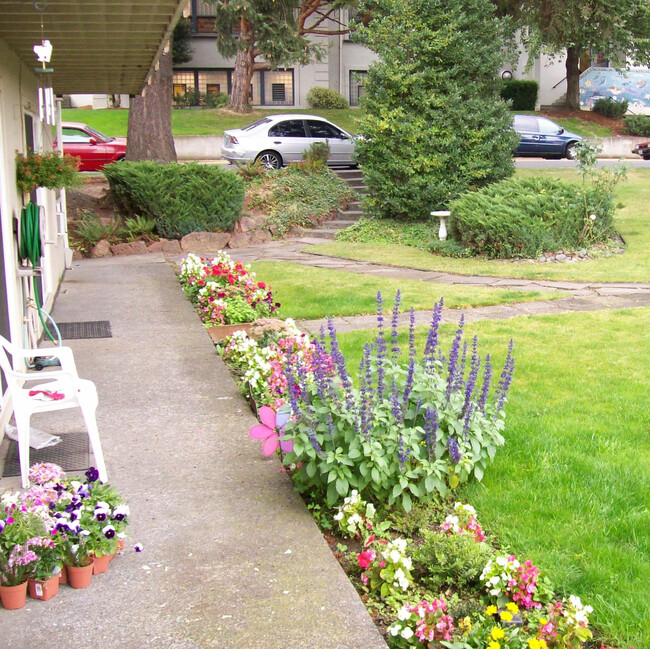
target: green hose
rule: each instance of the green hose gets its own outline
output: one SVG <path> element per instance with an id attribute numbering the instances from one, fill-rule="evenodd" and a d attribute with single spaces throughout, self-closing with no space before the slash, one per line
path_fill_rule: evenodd
<path id="1" fill-rule="evenodd" d="M 37 268 L 39 264 L 42 255 L 40 231 L 40 207 L 36 204 L 30 201 L 27 206 L 21 210 L 20 231 L 19 252 L 21 261 L 27 260 L 31 262 L 32 268 Z M 40 321 L 44 330 L 52 342 L 57 343 L 59 342 L 54 338 L 43 317 L 38 289 L 34 287 L 34 296 Z"/>

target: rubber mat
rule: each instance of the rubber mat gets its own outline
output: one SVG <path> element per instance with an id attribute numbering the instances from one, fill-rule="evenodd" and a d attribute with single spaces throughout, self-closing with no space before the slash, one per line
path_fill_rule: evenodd
<path id="1" fill-rule="evenodd" d="M 58 445 L 46 447 L 40 450 L 30 449 L 29 462 L 30 466 L 36 463 L 45 462 L 55 463 L 60 466 L 66 471 L 76 471 L 88 469 L 91 465 L 91 459 L 88 436 L 86 432 L 60 434 L 61 441 Z M 3 472 L 3 477 L 12 477 L 20 475 L 20 469 L 17 442 L 11 440 L 9 446 Z"/>
<path id="2" fill-rule="evenodd" d="M 112 338 L 111 326 L 109 321 L 88 321 L 86 322 L 77 322 L 57 323 L 62 339 L 66 340 L 77 339 Z M 56 334 L 50 324 L 49 329 L 52 335 L 56 337 Z"/>

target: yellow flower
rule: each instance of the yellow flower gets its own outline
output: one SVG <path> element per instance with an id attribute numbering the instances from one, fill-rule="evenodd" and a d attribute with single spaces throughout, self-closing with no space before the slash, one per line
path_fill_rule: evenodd
<path id="1" fill-rule="evenodd" d="M 509 602 L 506 606 L 506 609 L 514 614 L 515 614 L 519 613 L 519 609 L 517 605 L 513 602 Z"/>
<path id="2" fill-rule="evenodd" d="M 512 621 L 513 617 L 512 613 L 508 611 L 503 611 L 501 612 L 500 613 L 500 617 L 502 621 L 508 622 Z"/>
<path id="3" fill-rule="evenodd" d="M 458 625 L 459 629 L 463 630 L 463 636 L 467 636 L 472 629 L 471 619 L 468 615 L 464 618 L 459 620 Z"/>
<path id="4" fill-rule="evenodd" d="M 487 649 L 501 649 L 501 645 L 497 642 L 493 641 L 489 643 Z"/>
<path id="5" fill-rule="evenodd" d="M 487 616 L 495 615 L 497 612 L 497 607 L 493 605 L 489 605 L 485 612 Z"/>
<path id="6" fill-rule="evenodd" d="M 494 640 L 498 640 L 504 638 L 505 634 L 504 630 L 496 626 L 492 628 L 491 636 Z"/>
<path id="7" fill-rule="evenodd" d="M 529 649 L 547 649 L 547 645 L 545 640 L 533 638 L 528 640 Z"/>
<path id="8" fill-rule="evenodd" d="M 545 626 L 548 622 L 548 620 L 544 618 L 540 618 L 539 623 L 540 621 L 540 626 Z"/>

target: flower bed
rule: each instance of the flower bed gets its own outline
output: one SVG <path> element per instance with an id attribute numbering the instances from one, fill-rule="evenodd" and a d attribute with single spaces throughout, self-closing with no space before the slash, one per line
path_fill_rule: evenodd
<path id="1" fill-rule="evenodd" d="M 378 330 L 375 341 L 367 346 L 356 376 L 347 368 L 332 326 L 311 341 L 292 330 L 289 344 L 262 343 L 237 333 L 224 350 L 224 359 L 235 369 L 242 386 L 266 406 L 259 411 L 263 424 L 251 428 L 251 437 L 262 441 L 265 456 L 280 450 L 282 461 L 342 564 L 391 647 L 426 647 L 433 649 L 575 649 L 602 646 L 588 625 L 592 609 L 575 596 L 559 597 L 541 568 L 500 546 L 479 524 L 476 511 L 454 493 L 464 481 L 480 480 L 504 439 L 505 404 L 514 369 L 511 343 L 499 380 L 493 382 L 491 356 L 479 357 L 477 339 L 464 343 L 462 319 L 447 354 L 438 345 L 442 303 L 435 306 L 423 356 L 417 360 L 412 319 L 407 353 L 401 353 L 397 328 L 398 296 L 389 328 L 384 325 L 384 305 L 379 295 L 377 312 Z"/>
<path id="2" fill-rule="evenodd" d="M 12 493 L 7 491 L 0 498 L 0 586 L 12 586 L 25 583 L 29 579 L 45 581 L 60 574 L 64 566 L 80 567 L 92 564 L 93 560 L 114 555 L 124 540 L 128 523 L 129 508 L 112 486 L 99 482 L 97 469 L 91 468 L 86 472 L 84 481 L 68 478 L 58 465 L 42 463 L 31 466 L 29 479 L 32 485 L 29 489 Z"/>
<path id="3" fill-rule="evenodd" d="M 232 260 L 227 253 L 220 251 L 215 258 L 207 259 L 190 253 L 183 261 L 180 267 L 179 280 L 184 291 L 196 309 L 203 323 L 209 326 L 252 322 L 257 319 L 268 317 L 281 305 L 273 300 L 272 291 L 265 283 L 256 281 L 255 273 L 250 268 Z"/>

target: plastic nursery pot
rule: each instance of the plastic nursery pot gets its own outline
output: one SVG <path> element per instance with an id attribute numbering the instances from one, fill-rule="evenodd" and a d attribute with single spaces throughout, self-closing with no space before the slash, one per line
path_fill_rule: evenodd
<path id="1" fill-rule="evenodd" d="M 115 555 L 114 553 L 110 555 L 104 555 L 101 557 L 95 557 L 94 559 L 93 568 L 92 572 L 94 575 L 103 573 L 108 570 L 109 564 L 112 559 Z"/>
<path id="2" fill-rule="evenodd" d="M 45 601 L 49 600 L 57 594 L 59 590 L 59 576 L 55 575 L 47 580 L 41 581 L 43 580 L 28 579 L 28 590 L 30 598 L 39 599 Z"/>
<path id="3" fill-rule="evenodd" d="M 9 610 L 13 610 L 21 608 L 26 605 L 27 587 L 27 580 L 25 582 L 16 586 L 0 586 L 0 600 L 4 608 Z"/>
<path id="4" fill-rule="evenodd" d="M 64 584 L 68 584 L 67 571 L 67 566 L 63 565 L 59 573 L 59 583 L 60 585 Z"/>
<path id="5" fill-rule="evenodd" d="M 92 578 L 94 561 L 91 561 L 87 566 L 75 566 L 67 565 L 68 582 L 71 587 L 78 589 L 86 588 L 90 585 Z"/>

